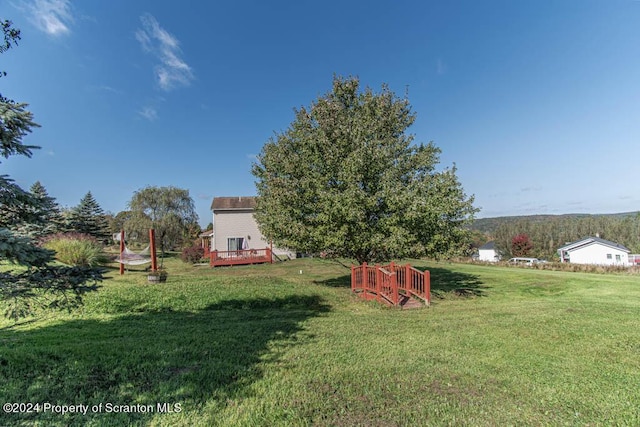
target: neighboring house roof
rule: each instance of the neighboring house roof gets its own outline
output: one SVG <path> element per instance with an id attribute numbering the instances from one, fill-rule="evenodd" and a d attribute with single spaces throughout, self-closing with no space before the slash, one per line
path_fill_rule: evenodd
<path id="1" fill-rule="evenodd" d="M 490 241 L 479 247 L 479 250 L 494 250 L 496 249 L 495 242 L 496 241 Z"/>
<path id="2" fill-rule="evenodd" d="M 199 237 L 212 237 L 214 235 L 214 231 L 212 230 L 208 230 L 201 232 L 199 235 Z"/>
<path id="3" fill-rule="evenodd" d="M 596 243 L 610 247 L 616 249 L 629 253 L 632 252 L 627 248 L 620 244 L 597 237 L 586 237 L 582 239 L 565 245 L 559 248 L 558 251 L 570 251 L 578 249 L 583 247 L 589 245 Z"/>
<path id="4" fill-rule="evenodd" d="M 246 197 L 243 196 L 239 197 L 214 197 L 211 206 L 211 211 L 234 210 L 251 210 L 255 208 L 256 204 L 256 197 Z"/>

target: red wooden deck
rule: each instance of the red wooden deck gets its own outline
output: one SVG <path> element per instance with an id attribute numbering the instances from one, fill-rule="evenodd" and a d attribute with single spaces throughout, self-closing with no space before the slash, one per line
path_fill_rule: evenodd
<path id="1" fill-rule="evenodd" d="M 210 263 L 210 267 L 224 266 L 243 265 L 265 263 L 272 263 L 273 261 L 272 252 L 270 248 L 265 248 L 263 249 L 235 250 L 236 251 L 218 251 L 214 250 L 209 253 Z"/>
<path id="2" fill-rule="evenodd" d="M 352 291 L 358 293 L 364 298 L 369 300 L 373 299 L 390 305 L 406 307 L 414 306 L 415 298 L 423 301 L 426 305 L 430 305 L 430 271 L 423 272 L 412 267 L 408 264 L 404 266 L 398 266 L 393 263 L 383 266 L 370 266 L 364 263 L 359 266 L 352 266 L 351 273 L 351 283 Z"/>

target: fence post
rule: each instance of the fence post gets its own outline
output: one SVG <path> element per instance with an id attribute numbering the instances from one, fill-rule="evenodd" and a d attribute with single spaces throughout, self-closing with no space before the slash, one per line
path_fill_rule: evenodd
<path id="1" fill-rule="evenodd" d="M 125 270 L 123 260 L 124 262 L 123 255 L 125 247 L 125 232 L 123 228 L 120 233 L 120 261 L 119 271 L 120 275 L 123 275 Z"/>
<path id="2" fill-rule="evenodd" d="M 366 294 L 368 287 L 368 275 L 367 264 L 368 263 L 364 262 L 361 266 L 362 271 L 361 272 L 362 278 L 362 283 L 363 291 L 366 299 Z"/>
<path id="3" fill-rule="evenodd" d="M 149 231 L 150 246 L 151 252 L 151 271 L 157 271 L 156 245 L 155 240 L 155 231 L 152 227 Z"/>
<path id="4" fill-rule="evenodd" d="M 217 249 L 215 249 L 211 252 L 210 253 L 210 266 L 213 267 L 215 266 L 214 263 L 217 258 L 217 253 L 218 253 Z"/>
<path id="5" fill-rule="evenodd" d="M 351 286 L 352 292 L 355 291 L 355 268 L 352 264 L 351 266 Z"/>
<path id="6" fill-rule="evenodd" d="M 427 270 L 423 272 L 424 276 L 425 285 L 424 283 L 427 305 L 430 305 L 430 272 L 431 271 Z"/>
<path id="7" fill-rule="evenodd" d="M 405 268 L 405 281 L 404 286 L 406 294 L 406 296 L 410 298 L 411 297 L 412 273 L 410 264 L 407 263 L 404 268 Z"/>
<path id="8" fill-rule="evenodd" d="M 380 292 L 381 290 L 381 272 L 379 264 L 375 264 L 375 283 L 376 281 L 375 287 L 376 299 L 379 303 L 381 300 Z"/>
<path id="9" fill-rule="evenodd" d="M 394 306 L 398 306 L 399 300 L 399 295 L 398 282 L 397 277 L 395 271 L 394 272 L 392 267 L 392 270 L 391 281 L 393 296 L 393 302 Z M 392 266 L 393 268 L 393 264 L 392 262 Z"/>

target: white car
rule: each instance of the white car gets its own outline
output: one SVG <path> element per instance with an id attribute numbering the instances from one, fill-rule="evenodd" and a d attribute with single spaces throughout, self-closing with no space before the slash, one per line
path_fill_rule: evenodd
<path id="1" fill-rule="evenodd" d="M 544 261 L 540 261 L 540 260 L 536 258 L 520 257 L 515 257 L 510 259 L 509 259 L 508 263 L 518 265 L 525 265 L 529 266 L 542 262 L 546 262 Z"/>

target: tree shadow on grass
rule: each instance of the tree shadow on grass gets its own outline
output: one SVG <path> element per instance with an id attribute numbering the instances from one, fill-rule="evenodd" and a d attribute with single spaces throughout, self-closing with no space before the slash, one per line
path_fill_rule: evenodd
<path id="1" fill-rule="evenodd" d="M 214 423 L 216 414 L 239 399 L 250 396 L 250 385 L 262 377 L 264 365 L 276 364 L 283 349 L 306 339 L 299 334 L 304 320 L 327 313 L 330 308 L 319 295 L 276 298 L 234 299 L 214 304 L 199 312 L 154 311 L 119 317 L 112 320 L 74 320 L 27 331 L 0 330 L 0 378 L 3 384 L 3 402 L 48 402 L 62 405 L 83 404 L 91 406 L 103 404 L 101 411 L 66 415 L 47 413 L 0 414 L 0 425 L 23 425 L 37 423 L 44 425 L 146 425 L 156 417 L 170 417 L 176 415 L 159 413 L 158 404 L 180 404 L 181 411 L 186 413 L 207 407 L 206 413 Z M 106 403 L 141 408 L 148 411 L 135 413 L 107 413 Z"/>
<path id="2" fill-rule="evenodd" d="M 335 288 L 351 288 L 351 274 L 334 277 L 323 280 L 314 280 L 313 283 L 324 286 Z"/>
<path id="3" fill-rule="evenodd" d="M 451 297 L 472 297 L 485 296 L 484 291 L 487 287 L 483 285 L 483 283 L 478 276 L 471 274 L 454 271 L 445 268 L 435 267 L 418 269 L 422 270 L 430 270 L 431 293 L 433 297 L 441 299 Z"/>

